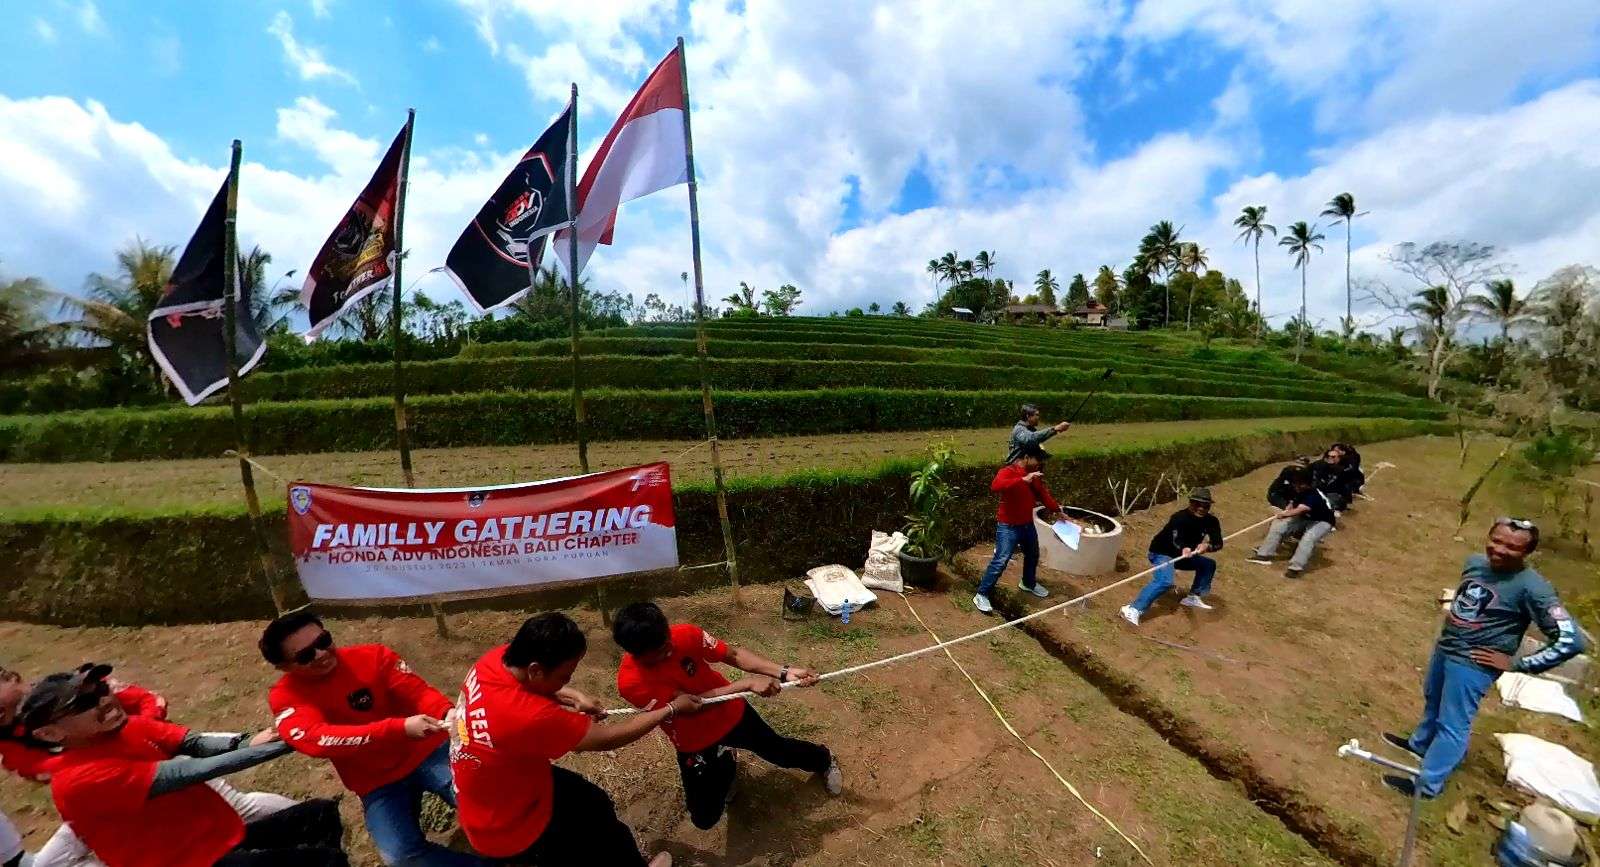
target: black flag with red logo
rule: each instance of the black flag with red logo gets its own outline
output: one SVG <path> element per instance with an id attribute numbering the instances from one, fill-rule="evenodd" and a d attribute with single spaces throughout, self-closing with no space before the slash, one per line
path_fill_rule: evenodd
<path id="1" fill-rule="evenodd" d="M 446 269 L 480 313 L 514 302 L 530 288 L 530 273 L 538 268 L 546 243 L 546 236 L 572 223 L 567 198 L 567 177 L 573 132 L 573 105 L 569 106 L 528 150 L 458 238 L 446 257 Z"/>
<path id="2" fill-rule="evenodd" d="M 409 120 L 397 136 L 369 182 L 325 242 L 308 269 L 301 295 L 310 323 L 305 339 L 312 340 L 351 306 L 371 293 L 388 287 L 396 266 L 395 227 L 402 162 L 412 128 Z"/>
<path id="3" fill-rule="evenodd" d="M 248 292 L 224 292 L 224 267 L 226 244 L 226 214 L 230 177 L 218 192 L 177 263 L 160 299 L 148 318 L 147 332 L 150 349 L 157 363 L 188 404 L 194 405 L 226 386 L 228 376 L 225 325 L 225 295 L 237 295 L 235 355 L 241 377 L 255 367 L 267 348 L 252 317 Z"/>

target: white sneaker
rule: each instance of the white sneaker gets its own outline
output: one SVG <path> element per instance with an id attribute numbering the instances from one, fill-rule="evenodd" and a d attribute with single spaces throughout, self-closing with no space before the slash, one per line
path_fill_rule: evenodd
<path id="1" fill-rule="evenodd" d="M 836 760 L 833 760 L 824 776 L 824 783 L 826 791 L 833 796 L 841 795 L 843 786 L 842 781 L 842 772 Z"/>
<path id="2" fill-rule="evenodd" d="M 1199 596 L 1191 594 L 1184 597 L 1180 602 L 1181 605 L 1201 610 L 1215 610 L 1209 605 Z"/>
<path id="3" fill-rule="evenodd" d="M 988 598 L 982 594 L 978 594 L 973 597 L 973 604 L 977 611 L 986 614 L 993 613 L 993 608 Z"/>
<path id="4" fill-rule="evenodd" d="M 1140 624 L 1141 613 L 1135 608 L 1130 605 L 1127 605 L 1120 608 L 1119 612 L 1123 619 L 1136 627 Z"/>
<path id="5" fill-rule="evenodd" d="M 1036 581 L 1035 585 L 1031 588 L 1019 583 L 1019 587 L 1022 591 L 1033 595 L 1039 598 L 1047 598 L 1050 592 L 1040 583 Z"/>

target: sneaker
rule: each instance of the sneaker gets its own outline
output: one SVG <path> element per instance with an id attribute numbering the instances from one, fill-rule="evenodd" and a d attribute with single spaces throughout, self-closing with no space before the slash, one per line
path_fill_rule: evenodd
<path id="1" fill-rule="evenodd" d="M 1413 778 L 1399 775 L 1383 775 L 1382 781 L 1385 786 L 1409 798 L 1416 796 L 1416 784 Z M 1432 800 L 1433 796 L 1423 794 L 1422 799 L 1427 800 Z"/>
<path id="2" fill-rule="evenodd" d="M 1140 625 L 1141 612 L 1129 604 L 1120 608 L 1119 612 L 1123 619 L 1136 627 Z"/>
<path id="3" fill-rule="evenodd" d="M 1422 759 L 1423 755 L 1415 750 L 1410 746 L 1409 737 L 1390 732 L 1382 732 L 1382 738 L 1388 744 L 1417 758 Z"/>
<path id="4" fill-rule="evenodd" d="M 1270 565 L 1275 561 L 1270 557 L 1264 556 L 1257 554 L 1251 554 L 1246 558 L 1247 562 L 1266 565 Z"/>
<path id="5" fill-rule="evenodd" d="M 672 863 L 672 858 L 670 853 L 663 852 L 656 855 L 649 863 L 648 867 L 671 867 Z"/>
<path id="6" fill-rule="evenodd" d="M 827 792 L 832 796 L 841 795 L 843 787 L 841 770 L 836 760 L 833 760 L 825 773 L 823 781 Z"/>
<path id="7" fill-rule="evenodd" d="M 1049 595 L 1049 590 L 1037 582 L 1031 587 L 1019 583 L 1019 588 L 1023 591 L 1039 598 L 1047 598 Z"/>
<path id="8" fill-rule="evenodd" d="M 1284 577 L 1288 579 L 1297 579 L 1302 576 L 1303 570 L 1298 568 L 1290 567 L 1284 573 Z"/>
<path id="9" fill-rule="evenodd" d="M 1214 608 L 1205 602 L 1202 597 L 1192 594 L 1184 597 L 1180 602 L 1181 605 L 1192 608 L 1202 610 L 1214 610 Z"/>
<path id="10" fill-rule="evenodd" d="M 973 604 L 977 611 L 985 614 L 989 614 L 993 613 L 993 608 L 987 596 L 980 594 L 973 596 Z"/>

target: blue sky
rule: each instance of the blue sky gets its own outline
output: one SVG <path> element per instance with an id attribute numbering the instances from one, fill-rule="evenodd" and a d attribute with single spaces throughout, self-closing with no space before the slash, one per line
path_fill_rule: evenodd
<path id="1" fill-rule="evenodd" d="M 1600 132 L 1600 8 L 1591 3 L 1469 3 L 1218 0 L 944 3 L 549 2 L 545 0 L 241 0 L 225 3 L 44 0 L 0 8 L 0 160 L 0 270 L 38 275 L 71 292 L 133 235 L 180 245 L 220 178 L 231 137 L 246 143 L 240 233 L 271 251 L 282 269 L 303 268 L 413 106 L 419 111 L 408 227 L 413 262 L 436 265 L 473 210 L 579 83 L 582 146 L 592 148 L 650 67 L 681 33 L 688 39 L 711 292 L 723 296 L 742 279 L 763 288 L 793 281 L 807 293 L 803 313 L 930 297 L 924 263 L 947 250 L 993 250 L 1021 291 L 1040 267 L 1062 275 L 1125 264 L 1145 226 L 1170 218 L 1210 251 L 1213 266 L 1250 279 L 1250 258 L 1229 224 L 1242 204 L 1267 204 L 1274 223 L 1316 219 L 1324 201 L 1348 189 L 1370 213 L 1354 227 L 1358 277 L 1405 287 L 1381 257 L 1394 243 L 1463 237 L 1500 245 L 1523 285 L 1600 251 L 1600 163 L 1587 146 Z M 626 207 L 615 247 L 597 254 L 589 272 L 602 288 L 679 299 L 688 252 L 683 191 L 672 189 Z M 1342 228 L 1310 270 L 1313 316 L 1330 324 L 1343 299 Z M 1262 250 L 1267 313 L 1281 316 L 1298 304 L 1298 279 L 1279 252 Z M 436 297 L 454 297 L 442 277 L 417 284 Z M 1370 305 L 1363 319 L 1376 327 L 1385 315 Z"/>

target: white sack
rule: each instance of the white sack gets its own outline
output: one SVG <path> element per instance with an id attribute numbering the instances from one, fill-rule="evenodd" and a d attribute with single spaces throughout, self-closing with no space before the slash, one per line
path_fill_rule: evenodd
<path id="1" fill-rule="evenodd" d="M 1514 672 L 1500 674 L 1496 684 L 1502 703 L 1511 707 L 1518 707 L 1532 711 L 1558 715 L 1579 723 L 1583 722 L 1581 710 L 1576 701 L 1566 694 L 1561 682 Z"/>
<path id="2" fill-rule="evenodd" d="M 876 601 L 876 597 L 847 566 L 832 564 L 810 569 L 804 582 L 818 602 L 829 614 L 839 614 L 847 603 L 856 611 Z"/>
<path id="3" fill-rule="evenodd" d="M 1494 735 L 1503 750 L 1509 784 L 1544 797 L 1569 810 L 1590 815 L 1600 815 L 1600 783 L 1597 779 L 1592 764 L 1564 747 L 1529 735 L 1512 733 Z"/>
<path id="4" fill-rule="evenodd" d="M 872 530 L 869 550 L 861 577 L 862 584 L 869 588 L 898 593 L 904 593 L 904 585 L 901 574 L 898 554 L 909 540 L 903 533 L 896 531 L 892 535 Z"/>

